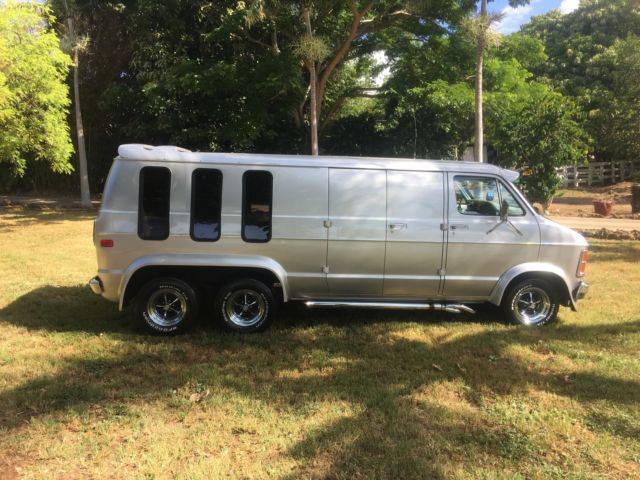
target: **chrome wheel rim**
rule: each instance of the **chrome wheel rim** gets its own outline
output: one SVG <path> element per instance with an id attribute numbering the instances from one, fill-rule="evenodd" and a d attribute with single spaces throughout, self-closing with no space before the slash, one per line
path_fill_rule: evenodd
<path id="1" fill-rule="evenodd" d="M 261 294 L 253 290 L 247 289 L 241 289 L 231 293 L 226 299 L 224 307 L 224 312 L 228 321 L 237 326 L 242 327 L 249 327 L 258 324 L 263 318 L 266 312 L 267 307 L 266 302 Z"/>
<path id="2" fill-rule="evenodd" d="M 549 295 L 541 288 L 532 286 L 528 286 L 518 291 L 513 298 L 512 307 L 514 314 L 520 323 L 531 325 L 540 323 L 546 319 L 552 310 L 552 305 Z"/>
<path id="3" fill-rule="evenodd" d="M 146 311 L 149 318 L 153 323 L 163 327 L 172 327 L 177 325 L 183 321 L 187 313 L 187 305 L 188 301 L 186 296 L 181 292 L 172 288 L 160 288 L 153 293 L 149 298 Z"/>

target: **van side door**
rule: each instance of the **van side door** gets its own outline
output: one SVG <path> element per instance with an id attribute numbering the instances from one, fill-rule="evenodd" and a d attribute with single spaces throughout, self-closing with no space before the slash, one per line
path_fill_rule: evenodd
<path id="1" fill-rule="evenodd" d="M 445 195 L 444 172 L 387 171 L 387 237 L 384 284 L 384 297 L 393 296 L 417 299 L 431 299 L 437 297 L 440 289 L 445 233 L 441 228 L 445 214 Z"/>
<path id="2" fill-rule="evenodd" d="M 339 169 L 331 168 L 329 172 L 329 229 L 326 272 L 330 295 L 361 297 L 378 297 L 382 295 L 386 233 L 386 172 L 382 170 L 350 169 Z"/>
<path id="3" fill-rule="evenodd" d="M 533 213 L 517 200 L 517 196 L 503 180 L 495 176 L 448 172 L 448 220 L 444 296 L 449 299 L 486 300 L 501 275 L 511 267 L 523 263 L 537 260 L 540 246 L 540 233 L 538 224 Z M 500 222 L 500 205 L 504 199 L 509 205 L 509 222 Z"/>

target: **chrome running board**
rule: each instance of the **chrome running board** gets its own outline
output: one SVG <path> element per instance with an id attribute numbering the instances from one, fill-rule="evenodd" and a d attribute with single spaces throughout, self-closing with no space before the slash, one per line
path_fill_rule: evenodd
<path id="1" fill-rule="evenodd" d="M 466 305 L 460 304 L 421 303 L 389 302 L 353 301 L 337 301 L 306 301 L 305 305 L 310 308 L 335 308 L 342 307 L 382 309 L 426 310 L 441 311 L 451 313 L 463 313 L 476 314 L 475 310 Z"/>

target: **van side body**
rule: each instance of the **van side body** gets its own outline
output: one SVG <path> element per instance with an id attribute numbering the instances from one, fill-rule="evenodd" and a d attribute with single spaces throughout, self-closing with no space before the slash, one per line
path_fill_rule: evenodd
<path id="1" fill-rule="evenodd" d="M 588 290 L 578 266 L 588 244 L 582 236 L 537 214 L 513 184 L 519 174 L 487 164 L 439 161 L 349 157 L 323 157 L 189 152 L 175 147 L 123 145 L 113 163 L 104 190 L 102 207 L 93 227 L 99 274 L 90 282 L 94 291 L 124 308 L 137 297 L 145 283 L 160 275 L 181 278 L 199 288 L 206 284 L 215 288 L 238 276 L 258 278 L 283 301 L 378 303 L 453 302 L 463 304 L 486 302 L 500 305 L 513 283 L 528 277 L 540 278 L 553 285 L 561 304 L 572 307 Z M 210 223 L 197 224 L 196 211 L 206 214 L 218 205 L 219 212 Z M 166 212 L 166 226 L 157 211 L 142 219 L 145 202 L 156 202 L 149 208 Z M 164 211 L 158 185 L 166 181 L 168 195 Z M 191 191 L 197 176 L 204 182 L 199 192 Z M 497 214 L 501 204 L 508 209 L 508 219 Z M 218 201 L 206 182 L 217 185 Z"/>

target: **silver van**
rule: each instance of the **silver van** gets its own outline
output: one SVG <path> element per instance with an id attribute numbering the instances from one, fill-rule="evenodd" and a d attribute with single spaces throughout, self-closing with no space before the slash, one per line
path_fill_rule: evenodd
<path id="1" fill-rule="evenodd" d="M 213 309 L 214 316 L 227 329 L 245 332 L 263 330 L 273 321 L 279 303 L 300 300 L 310 307 L 350 307 L 415 309 L 473 313 L 475 304 L 487 302 L 501 307 L 508 320 L 525 325 L 543 325 L 555 320 L 560 304 L 573 308 L 589 287 L 583 280 L 588 254 L 584 237 L 537 214 L 513 183 L 519 173 L 487 164 L 458 162 L 352 157 L 322 157 L 191 152 L 181 148 L 122 145 L 105 185 L 102 207 L 94 225 L 94 241 L 97 251 L 98 275 L 89 282 L 93 292 L 118 303 L 121 310 L 131 304 L 138 319 L 152 332 L 175 333 L 187 329 L 201 309 Z"/>

